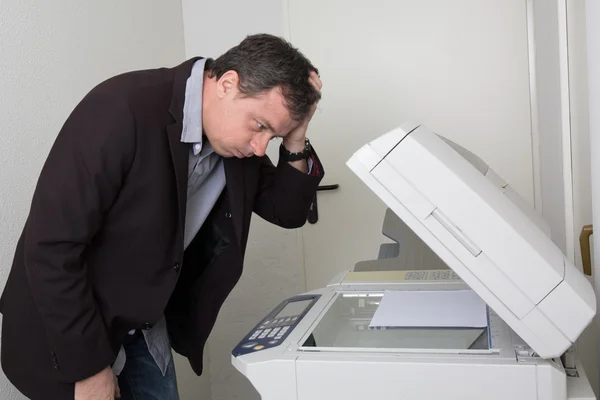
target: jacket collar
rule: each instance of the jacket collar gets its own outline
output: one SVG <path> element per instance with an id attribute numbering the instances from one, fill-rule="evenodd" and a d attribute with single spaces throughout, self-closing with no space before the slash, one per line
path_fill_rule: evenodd
<path id="1" fill-rule="evenodd" d="M 183 113 L 185 98 L 186 84 L 194 64 L 198 60 L 203 58 L 201 57 L 194 57 L 173 68 L 175 69 L 175 75 L 174 82 L 171 101 L 169 111 L 176 122 L 183 123 Z"/>

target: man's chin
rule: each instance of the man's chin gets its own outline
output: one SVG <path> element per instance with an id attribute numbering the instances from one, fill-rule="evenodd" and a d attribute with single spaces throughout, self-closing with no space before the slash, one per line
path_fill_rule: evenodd
<path id="1" fill-rule="evenodd" d="M 241 152 L 238 150 L 233 150 L 232 152 L 233 156 L 239 158 L 239 159 L 246 158 L 246 155 L 245 155 Z"/>
<path id="2" fill-rule="evenodd" d="M 231 151 L 225 150 L 219 148 L 215 148 L 213 147 L 214 152 L 218 155 L 224 158 L 230 158 L 235 156 Z"/>
<path id="3" fill-rule="evenodd" d="M 245 158 L 245 156 L 240 152 L 236 150 L 227 150 L 215 149 L 215 153 L 224 158 Z"/>

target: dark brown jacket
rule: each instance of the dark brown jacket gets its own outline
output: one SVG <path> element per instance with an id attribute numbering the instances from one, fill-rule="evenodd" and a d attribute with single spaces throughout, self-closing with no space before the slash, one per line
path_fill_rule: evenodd
<path id="1" fill-rule="evenodd" d="M 9 379 L 23 394 L 34 399 L 73 399 L 74 383 L 95 374 L 113 362 L 127 332 L 133 328 L 149 329 L 165 313 L 173 349 L 187 357 L 196 373 L 201 374 L 203 348 L 222 304 L 240 277 L 252 212 L 282 227 L 293 228 L 304 224 L 310 202 L 323 175 L 323 168 L 315 157 L 319 176 L 305 175 L 284 162 L 274 167 L 267 158 L 225 159 L 226 187 L 201 230 L 184 253 L 183 246 L 189 145 L 181 142 L 185 85 L 196 57 L 176 67 L 126 73 L 110 79 L 97 86 L 76 107 L 61 130 L 44 166 L 35 191 L 29 216 L 17 246 L 11 272 L 0 302 L 0 310 L 3 314 L 1 353 L 2 368 Z"/>

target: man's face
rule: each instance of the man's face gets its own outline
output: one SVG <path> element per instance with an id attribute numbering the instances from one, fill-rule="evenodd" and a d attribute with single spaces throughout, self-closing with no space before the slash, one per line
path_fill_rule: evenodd
<path id="1" fill-rule="evenodd" d="M 216 153 L 224 157 L 236 157 L 240 158 L 249 157 L 254 155 L 263 156 L 270 140 L 275 137 L 285 137 L 297 124 L 291 117 L 284 103 L 284 98 L 280 90 L 276 88 L 253 97 L 243 97 L 238 89 L 237 73 L 229 71 L 216 83 L 216 97 L 208 115 L 203 115 L 203 124 L 206 135 Z"/>

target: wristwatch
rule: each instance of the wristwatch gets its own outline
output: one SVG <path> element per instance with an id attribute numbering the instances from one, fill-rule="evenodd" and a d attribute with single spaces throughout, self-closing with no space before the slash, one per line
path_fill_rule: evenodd
<path id="1" fill-rule="evenodd" d="M 305 145 L 303 150 L 299 152 L 292 152 L 288 151 L 282 143 L 280 146 L 280 158 L 286 161 L 291 162 L 309 158 L 310 154 L 310 143 L 308 138 L 305 138 Z"/>

